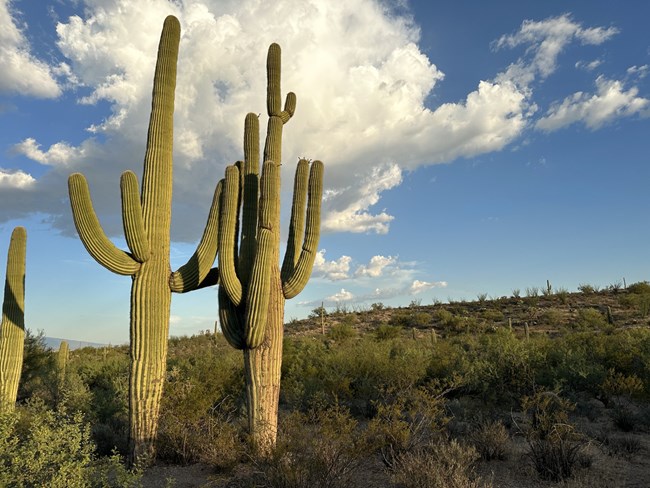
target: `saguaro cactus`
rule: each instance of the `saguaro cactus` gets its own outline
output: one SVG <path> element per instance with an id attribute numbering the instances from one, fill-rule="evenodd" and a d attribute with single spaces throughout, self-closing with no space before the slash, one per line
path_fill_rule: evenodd
<path id="1" fill-rule="evenodd" d="M 25 270 L 26 240 L 26 230 L 22 227 L 16 227 L 12 233 L 8 253 L 7 265 L 2 313 L 2 320 L 0 324 L 0 411 L 12 411 L 15 407 L 23 360 L 24 340 L 24 292 Z"/>
<path id="2" fill-rule="evenodd" d="M 165 375 L 171 296 L 171 292 L 187 292 L 203 285 L 216 256 L 219 206 L 222 183 L 217 186 L 204 233 L 195 253 L 184 266 L 172 274 L 169 261 L 172 187 L 172 150 L 174 98 L 178 49 L 180 37 L 180 24 L 174 16 L 168 16 L 164 23 L 160 41 L 153 84 L 152 105 L 147 141 L 141 194 L 138 193 L 138 182 L 134 173 L 127 171 L 121 177 L 122 214 L 125 237 L 131 253 L 119 250 L 105 235 L 94 212 L 85 178 L 80 174 L 72 174 L 69 179 L 69 192 L 75 224 L 82 242 L 90 254 L 101 264 L 114 273 L 132 276 L 130 332 L 130 376 L 129 399 L 130 423 L 130 461 L 147 462 L 153 458 L 160 402 Z"/>
<path id="3" fill-rule="evenodd" d="M 269 118 L 263 157 L 264 162 L 260 179 L 259 174 L 259 121 L 255 114 L 246 115 L 244 134 L 244 160 L 226 169 L 219 229 L 219 314 L 224 335 L 232 346 L 244 351 L 249 430 L 258 453 L 264 455 L 275 445 L 280 382 L 285 299 L 294 297 L 305 287 L 311 273 L 319 238 L 323 167 L 320 161 L 312 162 L 302 159 L 297 164 L 287 249 L 281 269 L 279 264 L 280 230 L 280 177 L 282 130 L 294 113 L 297 99 L 293 93 L 288 94 L 282 111 L 280 82 L 281 52 L 278 44 L 271 44 L 267 58 L 267 109 Z"/>
<path id="4" fill-rule="evenodd" d="M 63 340 L 60 344 L 59 349 L 57 353 L 56 360 L 57 382 L 57 399 L 60 400 L 62 395 L 62 391 L 64 386 L 66 374 L 66 369 L 69 356 L 69 346 L 67 341 Z"/>

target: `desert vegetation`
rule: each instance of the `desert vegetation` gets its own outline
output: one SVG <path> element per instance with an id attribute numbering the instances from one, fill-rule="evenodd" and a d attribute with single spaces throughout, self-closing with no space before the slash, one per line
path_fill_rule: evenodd
<path id="1" fill-rule="evenodd" d="M 222 334 L 207 333 L 169 339 L 165 391 L 161 401 L 156 466 L 147 470 L 126 471 L 119 458 L 128 454 L 128 346 L 71 350 L 63 369 L 61 353 L 45 349 L 40 336 L 27 333 L 23 379 L 16 410 L 2 416 L 3 443 L 1 471 L 10 486 L 33 486 L 59 472 L 83 486 L 154 486 L 160 476 L 176 478 L 177 486 L 341 487 L 346 486 L 426 487 L 533 486 L 640 486 L 648 471 L 646 456 L 650 438 L 650 332 L 643 302 L 650 297 L 650 284 L 638 283 L 623 289 L 571 293 L 395 308 L 379 306 L 353 312 L 325 311 L 323 335 L 320 315 L 286 324 L 279 405 L 278 443 L 268 456 L 254 456 L 247 427 L 244 363 Z M 201 474 L 185 478 L 195 464 L 202 466 Z"/>

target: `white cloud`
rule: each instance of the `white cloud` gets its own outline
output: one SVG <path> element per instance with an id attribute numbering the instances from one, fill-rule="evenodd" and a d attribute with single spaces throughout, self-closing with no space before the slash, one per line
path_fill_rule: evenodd
<path id="1" fill-rule="evenodd" d="M 75 160 L 83 156 L 84 149 L 80 146 L 78 147 L 72 146 L 64 142 L 53 143 L 47 151 L 42 151 L 36 140 L 32 138 L 28 138 L 13 146 L 14 151 L 27 157 L 32 160 L 44 165 L 57 166 L 69 166 Z"/>
<path id="2" fill-rule="evenodd" d="M 396 264 L 397 259 L 391 256 L 385 257 L 381 255 L 376 255 L 371 258 L 368 265 L 360 265 L 355 272 L 355 276 L 360 277 L 368 277 L 375 278 L 379 277 L 383 274 L 386 267 Z"/>
<path id="3" fill-rule="evenodd" d="M 61 91 L 54 77 L 50 68 L 46 63 L 35 58 L 30 52 L 30 46 L 22 30 L 18 25 L 10 0 L 0 0 L 0 47 L 0 88 L 0 92 L 10 92 L 44 98 L 54 98 L 60 95 Z"/>
<path id="4" fill-rule="evenodd" d="M 36 181 L 31 175 L 22 171 L 10 171 L 0 168 L 0 188 L 5 189 L 9 188 L 20 189 L 27 189 L 33 186 Z"/>
<path id="5" fill-rule="evenodd" d="M 336 302 L 334 303 L 347 302 L 354 300 L 354 295 L 350 292 L 342 288 L 340 291 L 324 299 L 328 302 Z"/>
<path id="6" fill-rule="evenodd" d="M 646 77 L 648 74 L 650 67 L 646 64 L 647 65 L 637 66 L 632 66 L 626 70 L 628 75 L 638 77 L 638 79 L 642 79 Z"/>
<path id="7" fill-rule="evenodd" d="M 583 61 L 579 61 L 575 63 L 575 67 L 581 69 L 583 69 L 587 71 L 592 71 L 599 67 L 602 63 L 602 60 L 598 59 L 589 62 Z"/>
<path id="8" fill-rule="evenodd" d="M 599 76 L 596 81 L 596 94 L 578 92 L 566 98 L 560 103 L 553 104 L 545 116 L 537 121 L 536 127 L 541 130 L 549 132 L 554 131 L 571 124 L 581 122 L 593 131 L 622 117 L 627 117 L 635 115 L 650 116 L 650 100 L 638 96 L 638 90 L 635 86 L 625 90 L 622 82 Z"/>
<path id="9" fill-rule="evenodd" d="M 44 151 L 38 147 L 36 135 L 18 144 L 22 153 L 52 168 L 33 185 L 38 190 L 23 198 L 19 209 L 10 195 L 1 196 L 2 216 L 15 212 L 49 212 L 62 232 L 74 232 L 62 189 L 70 170 L 81 171 L 88 177 L 96 209 L 108 234 L 121 233 L 115 194 L 121 172 L 128 168 L 140 173 L 150 106 L 151 84 L 160 29 L 165 15 L 178 15 L 182 26 L 175 113 L 173 240 L 198 240 L 216 182 L 222 177 L 224 166 L 242 157 L 243 122 L 246 112 L 265 112 L 265 52 L 270 42 L 278 42 L 283 48 L 283 91 L 297 92 L 297 113 L 284 130 L 283 167 L 286 189 L 290 187 L 295 159 L 302 156 L 324 160 L 326 198 L 322 221 L 322 231 L 387 233 L 394 216 L 379 206 L 383 192 L 401 184 L 403 171 L 500 150 L 517 139 L 528 126 L 535 109 L 530 86 L 520 84 L 536 76 L 546 76 L 555 68 L 558 54 L 571 42 L 598 44 L 615 34 L 615 28 L 586 28 L 564 16 L 539 22 L 526 21 L 517 33 L 500 38 L 495 45 L 499 48 L 526 45 L 527 54 L 494 79 L 484 78 L 464 99 L 429 109 L 425 102 L 445 74 L 418 49 L 419 29 L 408 16 L 397 16 L 379 1 L 280 0 L 272 3 L 255 1 L 191 0 L 180 2 L 150 0 L 146 2 L 81 0 L 83 13 L 57 25 L 58 49 L 67 61 L 48 69 L 74 87 L 80 103 L 109 105 L 106 119 L 89 121 L 90 138 L 76 146 L 60 141 Z M 18 29 L 8 30 L 14 46 L 23 37 Z"/>
<path id="10" fill-rule="evenodd" d="M 410 287 L 409 291 L 413 294 L 417 294 L 432 288 L 436 287 L 443 288 L 447 287 L 447 282 L 443 281 L 437 282 L 431 282 L 416 280 L 414 280 Z"/>
<path id="11" fill-rule="evenodd" d="M 326 250 L 322 248 L 316 255 L 313 267 L 313 275 L 317 277 L 323 277 L 332 281 L 336 281 L 349 278 L 349 274 L 351 257 L 345 255 L 334 261 L 326 261 L 325 256 Z"/>
<path id="12" fill-rule="evenodd" d="M 514 48 L 521 45 L 527 45 L 526 54 L 504 72 L 501 77 L 517 82 L 520 86 L 527 87 L 537 75 L 545 79 L 556 70 L 558 56 L 569 44 L 575 41 L 589 45 L 598 45 L 608 40 L 619 32 L 615 27 L 605 28 L 601 27 L 585 28 L 579 23 L 574 21 L 568 13 L 557 17 L 553 17 L 540 21 L 525 20 L 516 34 L 504 35 L 493 44 L 497 50 L 505 47 Z"/>
<path id="13" fill-rule="evenodd" d="M 339 192 L 335 204 L 344 207 L 341 211 L 331 207 L 330 200 L 326 201 L 325 208 L 330 207 L 322 224 L 323 231 L 339 231 L 362 232 L 372 231 L 382 234 L 388 232 L 388 225 L 394 218 L 385 212 L 373 215 L 366 210 L 379 201 L 381 192 L 392 188 L 400 184 L 402 179 L 400 167 L 393 164 L 385 168 L 379 167 L 372 168 L 371 174 L 359 184 L 348 186 Z"/>

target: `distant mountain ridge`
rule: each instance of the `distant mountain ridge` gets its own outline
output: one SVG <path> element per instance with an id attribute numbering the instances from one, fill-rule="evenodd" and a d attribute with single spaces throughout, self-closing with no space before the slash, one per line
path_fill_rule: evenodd
<path id="1" fill-rule="evenodd" d="M 107 346 L 107 344 L 98 343 L 66 339 L 57 338 L 49 337 L 44 337 L 43 339 L 46 346 L 50 348 L 55 351 L 59 349 L 60 343 L 64 340 L 67 342 L 70 350 L 73 350 L 85 347 L 94 347 L 98 348 Z"/>

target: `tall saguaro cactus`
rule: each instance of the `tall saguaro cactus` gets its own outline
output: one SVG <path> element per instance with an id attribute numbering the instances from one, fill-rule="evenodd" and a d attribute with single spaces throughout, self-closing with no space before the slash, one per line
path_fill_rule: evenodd
<path id="1" fill-rule="evenodd" d="M 8 253 L 7 265 L 2 313 L 2 320 L 0 324 L 0 411 L 13 411 L 15 405 L 23 361 L 24 339 L 24 293 L 25 271 L 26 241 L 26 230 L 22 227 L 16 227 L 12 233 Z"/>
<path id="2" fill-rule="evenodd" d="M 180 25 L 176 17 L 170 16 L 165 19 L 160 41 L 153 84 L 152 105 L 144 163 L 142 190 L 138 193 L 138 182 L 134 173 L 127 171 L 121 175 L 121 189 L 123 226 L 130 253 L 119 250 L 105 235 L 94 212 L 85 178 L 80 174 L 72 174 L 69 179 L 69 192 L 75 224 L 82 242 L 90 254 L 101 264 L 114 273 L 132 276 L 130 332 L 130 379 L 129 392 L 130 434 L 129 441 L 131 462 L 149 462 L 153 457 L 160 402 L 165 374 L 170 311 L 171 292 L 186 292 L 201 287 L 216 257 L 218 222 L 221 183 L 217 186 L 204 233 L 195 253 L 185 265 L 175 272 L 171 273 L 169 256 L 172 189 L 172 152 L 174 97 L 180 29 Z"/>
<path id="3" fill-rule="evenodd" d="M 276 441 L 285 300 L 300 293 L 308 281 L 316 254 L 319 237 L 323 166 L 319 160 L 312 163 L 302 158 L 297 165 L 287 249 L 281 269 L 279 263 L 280 233 L 280 185 L 281 147 L 283 126 L 292 118 L 296 105 L 296 96 L 288 93 L 283 110 L 281 106 L 281 52 L 278 44 L 271 44 L 267 58 L 267 100 L 268 122 L 261 179 L 259 175 L 259 121 L 255 114 L 246 115 L 244 134 L 244 160 L 226 169 L 219 229 L 219 311 L 223 333 L 232 346 L 244 351 L 249 430 L 258 453 L 264 455 L 274 446 Z"/>

